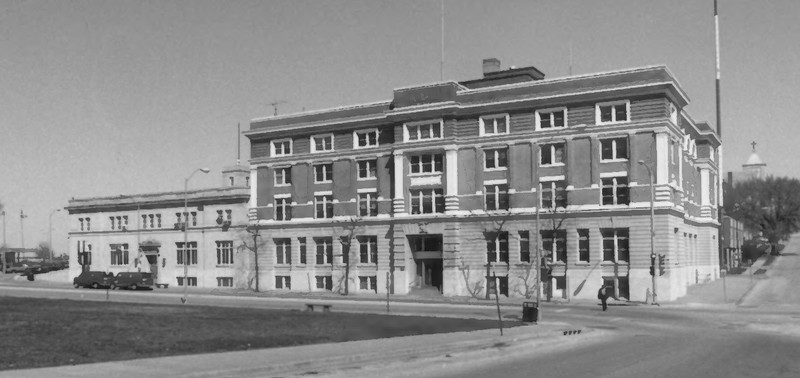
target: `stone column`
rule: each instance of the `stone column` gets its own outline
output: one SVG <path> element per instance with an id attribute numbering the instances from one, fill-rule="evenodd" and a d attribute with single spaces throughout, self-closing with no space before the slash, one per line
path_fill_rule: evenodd
<path id="1" fill-rule="evenodd" d="M 394 163 L 394 188 L 393 209 L 393 213 L 396 214 L 405 213 L 404 194 L 404 183 L 405 179 L 404 170 L 405 165 L 404 162 L 404 156 L 402 151 L 393 151 Z"/>
<path id="2" fill-rule="evenodd" d="M 445 153 L 446 166 L 445 170 L 446 176 L 445 201 L 445 214 L 459 210 L 458 187 L 458 153 L 457 146 L 452 145 L 445 147 L 446 155 Z"/>

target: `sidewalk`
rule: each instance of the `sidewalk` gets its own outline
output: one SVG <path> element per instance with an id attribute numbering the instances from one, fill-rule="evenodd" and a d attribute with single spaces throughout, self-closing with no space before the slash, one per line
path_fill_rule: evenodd
<path id="1" fill-rule="evenodd" d="M 755 285 L 759 281 L 768 278 L 763 274 L 752 274 L 763 267 L 769 256 L 762 256 L 753 263 L 746 271 L 741 274 L 735 275 L 728 275 L 724 277 L 708 283 L 690 286 L 686 295 L 672 302 L 662 303 L 662 305 L 670 306 L 674 305 L 681 306 L 721 306 L 734 307 L 739 305 L 744 301 Z"/>
<path id="2" fill-rule="evenodd" d="M 411 358 L 423 358 L 427 356 L 441 356 L 453 353 L 477 351 L 492 348 L 514 346 L 518 347 L 544 343 L 548 344 L 579 341 L 587 337 L 599 337 L 604 331 L 584 330 L 579 334 L 564 335 L 564 331 L 575 329 L 563 323 L 545 322 L 537 325 L 528 325 L 504 329 L 504 336 L 500 336 L 497 329 L 477 331 L 403 337 L 247 351 L 167 357 L 48 368 L 0 372 L 0 377 L 123 377 L 147 378 L 152 377 L 264 377 L 294 375 L 309 375 L 356 366 L 371 365 Z"/>

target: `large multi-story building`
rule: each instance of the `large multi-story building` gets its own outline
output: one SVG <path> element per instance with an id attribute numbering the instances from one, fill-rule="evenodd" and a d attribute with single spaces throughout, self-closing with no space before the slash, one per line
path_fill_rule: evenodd
<path id="1" fill-rule="evenodd" d="M 484 296 L 491 280 L 502 295 L 529 296 L 535 292 L 537 244 L 542 254 L 542 294 L 559 298 L 593 298 L 601 284 L 613 285 L 617 297 L 643 301 L 651 289 L 651 170 L 654 188 L 654 250 L 664 264 L 662 276 L 656 266 L 657 292 L 661 301 L 680 297 L 692 283 L 718 277 L 717 162 L 720 139 L 706 122 L 695 122 L 684 110 L 690 101 L 672 73 L 664 65 L 547 80 L 535 67 L 502 70 L 497 59 L 486 59 L 481 79 L 456 82 L 449 81 L 395 89 L 392 100 L 302 113 L 254 119 L 246 135 L 251 141 L 251 224 L 259 229 L 267 252 L 259 254 L 260 277 L 266 288 L 299 291 L 323 290 L 404 294 L 416 289 L 437 290 L 446 296 Z"/>
<path id="2" fill-rule="evenodd" d="M 72 198 L 66 208 L 70 214 L 69 249 L 70 262 L 69 275 L 70 281 L 84 269 L 116 273 L 134 271 L 152 272 L 157 284 L 175 286 L 222 287 L 251 287 L 252 271 L 249 253 L 243 253 L 242 245 L 247 238 L 249 190 L 249 168 L 240 166 L 233 166 L 222 170 L 223 185 L 217 188 L 182 191 L 89 198 Z M 184 212 L 185 198 L 188 206 Z"/>

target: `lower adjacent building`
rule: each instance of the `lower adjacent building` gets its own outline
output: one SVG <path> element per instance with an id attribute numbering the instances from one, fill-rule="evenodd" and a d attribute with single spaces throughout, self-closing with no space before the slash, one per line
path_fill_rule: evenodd
<path id="1" fill-rule="evenodd" d="M 83 270 L 102 271 L 114 273 L 136 271 L 151 272 L 158 285 L 210 287 L 247 287 L 252 284 L 253 276 L 250 265 L 252 259 L 246 247 L 248 218 L 249 184 L 249 168 L 236 166 L 223 169 L 223 187 L 183 191 L 71 199 L 66 209 L 70 215 L 69 248 L 70 265 L 69 282 Z"/>

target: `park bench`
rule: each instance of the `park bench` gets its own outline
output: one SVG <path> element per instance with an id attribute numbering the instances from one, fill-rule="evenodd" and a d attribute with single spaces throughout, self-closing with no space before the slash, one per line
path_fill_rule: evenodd
<path id="1" fill-rule="evenodd" d="M 322 307 L 324 313 L 325 312 L 330 312 L 330 310 L 332 306 L 331 304 L 313 303 L 307 303 L 306 306 L 306 311 L 314 312 L 314 306 L 318 307 Z"/>

